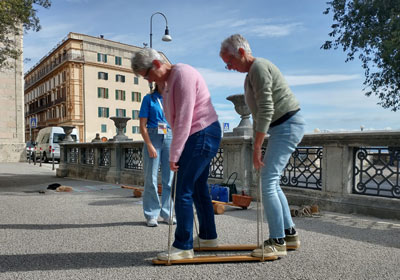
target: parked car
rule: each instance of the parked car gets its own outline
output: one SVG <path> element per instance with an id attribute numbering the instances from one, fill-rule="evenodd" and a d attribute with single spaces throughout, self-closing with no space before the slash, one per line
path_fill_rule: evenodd
<path id="1" fill-rule="evenodd" d="M 27 141 L 26 144 L 26 150 L 27 158 L 29 158 L 33 152 L 34 151 L 35 143 L 32 141 Z"/>
<path id="2" fill-rule="evenodd" d="M 60 147 L 59 143 L 63 141 L 66 136 L 62 127 L 47 127 L 40 130 L 36 139 L 36 156 L 37 158 L 41 156 L 43 162 L 47 162 L 53 158 L 53 152 L 54 154 L 54 160 L 59 161 L 60 159 Z M 79 142 L 79 137 L 78 132 L 76 128 L 74 128 L 71 134 L 72 137 L 75 142 Z"/>

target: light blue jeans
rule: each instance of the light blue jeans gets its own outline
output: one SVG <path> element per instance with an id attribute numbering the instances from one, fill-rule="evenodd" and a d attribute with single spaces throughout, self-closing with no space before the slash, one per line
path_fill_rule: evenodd
<path id="1" fill-rule="evenodd" d="M 161 134 L 157 134 L 157 128 L 148 128 L 148 133 L 151 141 L 157 152 L 157 158 L 150 158 L 148 152 L 147 146 L 145 143 L 143 150 L 144 172 L 145 181 L 144 185 L 143 204 L 144 215 L 147 220 L 152 218 L 157 219 L 159 215 L 165 219 L 169 219 L 171 198 L 171 186 L 173 177 L 173 173 L 170 169 L 169 164 L 169 154 L 172 137 L 172 133 L 169 128 L 166 135 Z M 158 190 L 158 171 L 161 163 L 162 192 L 161 201 L 161 207 L 160 204 L 160 200 L 157 192 Z"/>
<path id="2" fill-rule="evenodd" d="M 287 199 L 280 186 L 280 177 L 290 158 L 304 134 L 305 128 L 305 122 L 301 114 L 298 112 L 283 123 L 273 127 L 268 130 L 269 135 L 267 149 L 263 161 L 265 165 L 261 170 L 262 189 L 264 212 L 268 222 L 270 238 L 284 238 L 285 234 L 284 230 L 294 226 Z"/>

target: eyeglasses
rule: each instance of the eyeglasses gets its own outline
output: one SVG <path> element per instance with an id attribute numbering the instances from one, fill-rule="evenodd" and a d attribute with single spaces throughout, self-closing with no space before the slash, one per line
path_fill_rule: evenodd
<path id="1" fill-rule="evenodd" d="M 232 64 L 233 63 L 229 62 L 227 63 L 226 64 L 225 69 L 230 70 L 232 68 Z"/>
<path id="2" fill-rule="evenodd" d="M 232 64 L 233 56 L 230 56 L 230 58 L 228 62 L 226 62 L 226 64 L 225 69 L 230 70 L 231 70 L 233 65 Z"/>
<path id="3" fill-rule="evenodd" d="M 148 80 L 149 76 L 149 73 L 152 68 L 153 67 L 148 67 L 150 68 L 147 68 L 145 75 L 142 77 L 147 80 Z"/>

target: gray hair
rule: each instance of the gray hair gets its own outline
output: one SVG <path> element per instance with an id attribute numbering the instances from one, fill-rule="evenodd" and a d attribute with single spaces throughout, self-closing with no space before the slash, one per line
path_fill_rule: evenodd
<path id="1" fill-rule="evenodd" d="M 144 48 L 139 51 L 135 52 L 131 60 L 131 65 L 132 69 L 135 74 L 138 74 L 139 71 L 142 71 L 152 67 L 152 63 L 154 60 L 158 60 L 163 63 L 165 63 L 165 62 L 162 56 L 155 50 L 151 48 Z"/>
<path id="2" fill-rule="evenodd" d="M 245 53 L 252 54 L 250 46 L 248 42 L 242 35 L 238 34 L 234 34 L 227 38 L 221 43 L 220 54 L 230 54 L 235 56 L 239 56 L 238 52 L 239 48 L 242 48 L 247 52 Z"/>

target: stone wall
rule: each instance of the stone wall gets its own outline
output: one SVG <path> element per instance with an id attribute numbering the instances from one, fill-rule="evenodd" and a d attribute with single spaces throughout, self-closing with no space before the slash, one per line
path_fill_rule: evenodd
<path id="1" fill-rule="evenodd" d="M 11 69 L 4 69 L 0 70 L 0 103 L 1 107 L 0 130 L 0 162 L 16 162 L 24 160 L 26 156 L 24 137 L 24 110 L 23 87 L 23 62 L 22 55 L 18 60 L 9 60 L 12 67 Z M 14 36 L 17 49 L 22 49 L 22 36 Z"/>

